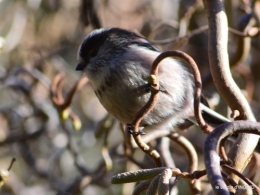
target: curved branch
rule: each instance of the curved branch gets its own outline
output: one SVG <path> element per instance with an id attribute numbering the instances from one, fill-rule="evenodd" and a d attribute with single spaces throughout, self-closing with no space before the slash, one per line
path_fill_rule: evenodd
<path id="1" fill-rule="evenodd" d="M 217 195 L 229 195 L 229 191 L 221 175 L 220 160 L 220 158 L 217 151 L 219 147 L 221 141 L 228 136 L 233 134 L 234 133 L 246 133 L 244 132 L 260 135 L 260 123 L 253 122 L 249 121 L 233 121 L 235 122 L 226 123 L 217 127 L 212 133 L 210 133 L 205 142 L 204 149 L 204 159 L 209 181 L 213 187 L 213 189 Z"/>
<path id="2" fill-rule="evenodd" d="M 227 103 L 232 110 L 238 110 L 240 114 L 239 119 L 255 121 L 255 118 L 246 99 L 243 95 L 231 76 L 229 65 L 227 47 L 228 33 L 228 29 L 227 20 L 223 3 L 223 1 L 217 0 L 203 0 L 207 15 L 209 28 L 209 53 L 210 67 L 212 75 L 213 80 L 219 92 L 223 98 Z M 238 171 L 242 171 L 246 165 L 253 151 L 256 146 L 258 140 L 258 136 L 250 135 L 241 135 L 229 152 L 228 157 L 234 161 L 234 168 L 238 170 Z M 232 177 L 236 182 L 235 176 Z"/>
<path id="3" fill-rule="evenodd" d="M 195 86 L 194 93 L 194 114 L 199 125 L 202 130 L 206 133 L 208 133 L 212 131 L 212 127 L 206 123 L 202 116 L 200 106 L 200 102 L 202 85 L 200 73 L 197 65 L 195 61 L 187 54 L 183 52 L 179 51 L 175 50 L 177 51 L 168 51 L 161 53 L 155 60 L 152 69 L 151 74 L 156 74 L 154 73 L 158 72 L 158 67 L 154 67 L 154 65 L 159 63 L 162 60 L 167 57 L 177 57 L 187 63 L 191 69 L 194 77 Z"/>
<path id="4" fill-rule="evenodd" d="M 172 133 L 168 135 L 169 138 L 174 141 L 178 144 L 184 149 L 187 154 L 189 161 L 189 168 L 188 172 L 192 173 L 196 171 L 198 168 L 198 158 L 197 153 L 195 149 L 191 143 L 184 137 L 180 135 L 177 133 Z M 201 185 L 199 180 L 189 180 L 190 187 L 191 191 L 191 194 L 200 194 Z"/>

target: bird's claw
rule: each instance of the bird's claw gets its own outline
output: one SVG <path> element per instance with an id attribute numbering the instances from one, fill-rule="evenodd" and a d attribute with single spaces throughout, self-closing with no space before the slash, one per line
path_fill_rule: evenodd
<path id="1" fill-rule="evenodd" d="M 134 126 L 130 124 L 127 124 L 127 129 L 128 133 L 135 136 L 140 135 L 145 135 L 146 134 L 143 130 L 139 128 L 139 130 L 140 131 L 136 132 L 133 130 Z"/>

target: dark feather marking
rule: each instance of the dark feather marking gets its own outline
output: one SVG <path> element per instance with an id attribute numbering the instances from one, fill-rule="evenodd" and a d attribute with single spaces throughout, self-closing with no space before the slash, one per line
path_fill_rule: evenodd
<path id="1" fill-rule="evenodd" d="M 112 87 L 113 86 L 111 78 L 113 77 L 106 77 L 105 79 L 105 83 L 104 81 L 106 87 Z M 109 80 L 109 78 L 110 78 L 110 79 Z"/>
<path id="2" fill-rule="evenodd" d="M 151 44 L 152 43 L 146 42 L 134 42 L 131 44 L 136 44 L 136 45 L 150 49 L 150 50 L 160 52 L 160 50 L 156 47 Z"/>

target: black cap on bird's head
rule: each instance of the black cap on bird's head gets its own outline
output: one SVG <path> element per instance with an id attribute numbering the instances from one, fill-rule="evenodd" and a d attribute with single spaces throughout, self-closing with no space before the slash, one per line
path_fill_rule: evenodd
<path id="1" fill-rule="evenodd" d="M 95 30 L 88 35 L 83 41 L 78 51 L 78 56 L 81 62 L 77 65 L 76 70 L 79 71 L 83 70 L 87 65 L 91 57 L 95 57 L 97 54 L 100 48 L 104 43 L 108 44 L 111 49 L 126 48 L 130 45 L 134 44 L 148 48 L 155 51 L 159 51 L 158 48 L 157 48 L 152 45 L 146 40 L 140 36 L 133 32 L 118 28 L 101 28 L 103 29 L 99 29 Z"/>
<path id="2" fill-rule="evenodd" d="M 101 28 L 103 29 L 99 29 L 95 30 L 86 37 L 79 48 L 78 55 L 81 61 L 75 69 L 79 71 L 84 69 L 88 62 L 90 58 L 95 56 L 98 52 L 99 48 L 106 42 L 108 42 L 109 46 L 112 48 L 119 46 L 117 45 L 125 44 L 129 43 L 129 40 L 136 41 L 136 40 L 141 38 L 141 37 L 134 33 L 123 29 L 117 28 Z"/>

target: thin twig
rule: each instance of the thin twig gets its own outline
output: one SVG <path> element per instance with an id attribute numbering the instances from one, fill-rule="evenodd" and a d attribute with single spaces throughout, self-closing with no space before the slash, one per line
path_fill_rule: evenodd
<path id="1" fill-rule="evenodd" d="M 260 195 L 260 191 L 259 187 L 250 180 L 243 175 L 239 172 L 233 168 L 227 165 L 223 165 L 224 168 L 229 170 L 231 172 L 235 174 L 249 185 L 258 195 Z"/>
<path id="2" fill-rule="evenodd" d="M 195 61 L 187 54 L 183 52 L 179 51 L 166 51 L 159 55 L 154 62 L 154 64 L 157 64 L 162 60 L 167 57 L 177 57 L 184 61 L 188 64 L 191 69 L 194 76 L 195 83 L 194 102 L 194 113 L 198 123 L 202 130 L 206 133 L 208 133 L 212 131 L 212 127 L 206 123 L 202 116 L 200 106 L 200 102 L 202 85 L 201 80 L 200 73 Z M 156 67 L 152 67 L 152 74 L 157 72 L 158 71 L 158 67 L 154 66 Z"/>

